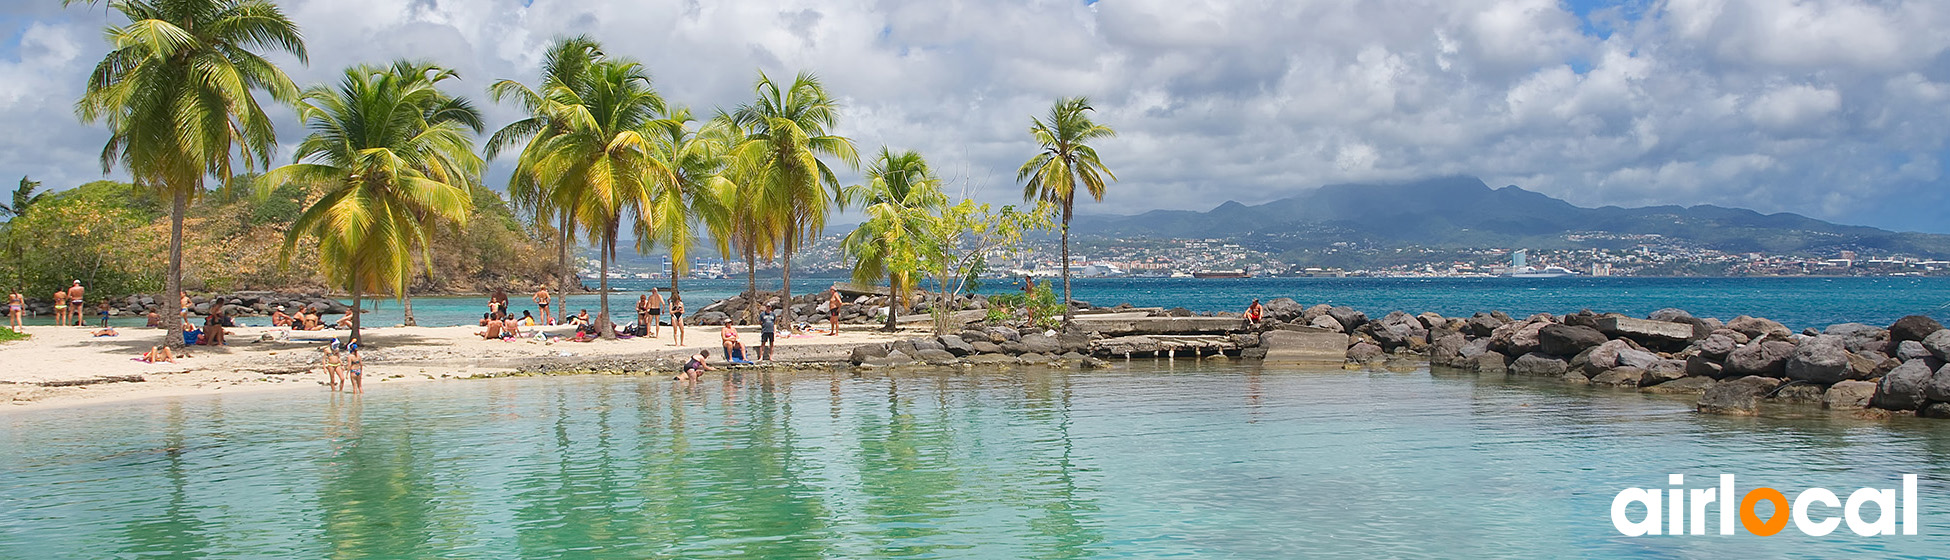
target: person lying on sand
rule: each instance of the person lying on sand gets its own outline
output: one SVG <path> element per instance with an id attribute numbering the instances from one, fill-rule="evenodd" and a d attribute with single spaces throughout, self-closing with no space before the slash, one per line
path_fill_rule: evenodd
<path id="1" fill-rule="evenodd" d="M 92 336 L 97 337 L 112 337 L 119 336 L 119 333 L 112 327 L 106 327 L 92 332 Z"/>
<path id="2" fill-rule="evenodd" d="M 176 363 L 176 357 L 187 358 L 192 357 L 186 352 L 179 356 L 173 353 L 169 347 L 165 346 L 152 346 L 151 350 L 142 355 L 137 361 L 154 364 L 155 363 Z"/>

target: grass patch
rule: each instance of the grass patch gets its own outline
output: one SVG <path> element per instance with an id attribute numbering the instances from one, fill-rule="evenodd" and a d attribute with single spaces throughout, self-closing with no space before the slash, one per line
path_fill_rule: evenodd
<path id="1" fill-rule="evenodd" d="M 0 342 L 9 342 L 29 339 L 30 335 L 22 332 L 19 332 L 7 327 L 0 327 Z"/>

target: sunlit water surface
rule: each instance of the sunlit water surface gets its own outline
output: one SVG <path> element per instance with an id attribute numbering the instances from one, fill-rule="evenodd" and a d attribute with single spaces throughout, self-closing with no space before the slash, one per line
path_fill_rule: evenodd
<path id="1" fill-rule="evenodd" d="M 1120 557 L 1281 558 L 1318 555 L 1374 557 L 1926 557 L 1950 552 L 1950 423 L 1911 419 L 1871 422 L 1817 413 L 1794 419 L 1697 416 L 1684 398 L 1413 373 L 1299 372 L 1183 361 L 1123 364 L 1107 371 L 750 374 L 691 387 L 649 377 L 563 377 L 372 386 L 363 398 L 293 391 L 0 413 L 0 558 L 1067 558 Z M 1721 473 L 1737 474 L 1743 487 L 1827 487 L 1844 496 L 1857 487 L 1895 487 L 1900 473 L 1920 474 L 1922 534 L 1914 537 L 1798 536 L 1622 537 L 1609 524 L 1610 499 L 1623 487 L 1664 487 L 1667 473 L 1684 473 L 1701 488 Z"/>

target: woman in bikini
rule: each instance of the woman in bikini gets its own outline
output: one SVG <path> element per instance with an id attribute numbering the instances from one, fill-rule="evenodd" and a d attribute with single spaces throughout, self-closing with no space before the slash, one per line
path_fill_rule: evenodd
<path id="1" fill-rule="evenodd" d="M 16 290 L 9 295 L 9 315 L 11 328 L 17 331 L 23 327 L 24 301 L 24 296 Z"/>
<path id="2" fill-rule="evenodd" d="M 346 365 L 350 378 L 354 393 L 362 393 L 363 358 L 362 357 L 355 338 L 349 346 L 350 350 Z"/>
<path id="3" fill-rule="evenodd" d="M 647 327 L 648 322 L 649 302 L 647 294 L 639 297 L 636 307 L 636 324 Z"/>
<path id="4" fill-rule="evenodd" d="M 335 391 L 339 390 L 344 386 L 343 362 L 336 343 L 326 346 L 324 351 L 323 366 L 324 372 L 328 378 L 328 389 Z"/>
<path id="5" fill-rule="evenodd" d="M 66 290 L 57 290 L 52 297 L 54 311 L 56 316 L 55 323 L 58 327 L 67 325 L 68 315 L 66 294 Z"/>
<path id="6" fill-rule="evenodd" d="M 684 328 L 683 323 L 683 316 L 685 313 L 685 307 L 680 295 L 673 295 L 669 301 L 670 303 L 671 314 L 673 318 L 673 341 L 672 346 L 681 346 L 683 343 Z"/>
<path id="7" fill-rule="evenodd" d="M 538 305 L 541 316 L 540 319 L 541 324 L 553 324 L 555 319 L 551 313 L 551 308 L 552 298 L 546 287 L 540 287 L 532 297 L 532 301 Z"/>

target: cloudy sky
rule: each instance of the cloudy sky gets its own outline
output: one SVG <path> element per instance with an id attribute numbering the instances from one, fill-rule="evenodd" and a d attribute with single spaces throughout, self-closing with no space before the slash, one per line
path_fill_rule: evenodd
<path id="1" fill-rule="evenodd" d="M 1132 213 L 1155 208 L 1208 209 L 1226 200 L 1264 202 L 1330 183 L 1404 180 L 1439 175 L 1476 174 L 1494 186 L 1514 184 L 1586 205 L 1719 204 L 1897 229 L 1950 233 L 1950 185 L 1944 175 L 1950 129 L 1950 3 L 1937 0 L 1338 0 L 864 1 L 432 0 L 286 0 L 282 3 L 305 32 L 312 55 L 309 67 L 288 60 L 287 69 L 302 85 L 330 80 L 347 65 L 406 57 L 431 59 L 462 72 L 461 91 L 477 96 L 494 79 L 534 80 L 541 50 L 554 37 L 587 32 L 610 52 L 644 61 L 666 97 L 704 112 L 748 99 L 757 73 L 816 72 L 846 105 L 841 131 L 867 152 L 883 145 L 922 150 L 953 182 L 951 189 L 991 201 L 1019 200 L 1013 169 L 1036 151 L 1025 129 L 1057 96 L 1088 95 L 1119 136 L 1099 148 L 1121 180 L 1092 212 Z M 8 0 L 0 23 L 0 177 L 30 176 L 63 188 L 102 176 L 97 157 L 107 133 L 76 121 L 72 108 L 88 72 L 106 51 L 99 28 L 118 21 L 99 6 L 61 8 L 59 0 Z M 279 140 L 292 144 L 302 129 L 283 110 Z M 481 100 L 496 127 L 517 116 Z M 504 184 L 508 165 L 499 163 L 486 181 Z"/>

